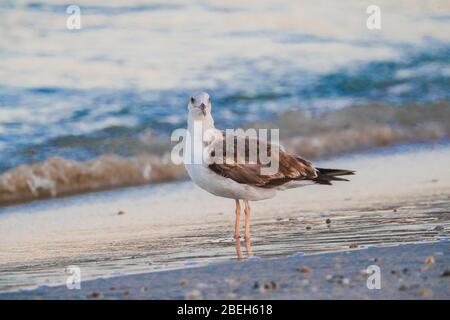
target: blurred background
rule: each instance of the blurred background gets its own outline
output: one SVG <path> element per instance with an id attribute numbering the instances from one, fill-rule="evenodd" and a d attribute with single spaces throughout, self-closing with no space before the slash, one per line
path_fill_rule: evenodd
<path id="1" fill-rule="evenodd" d="M 199 90 L 209 92 L 213 100 L 213 111 L 217 127 L 278 127 L 287 149 L 313 159 L 393 144 L 442 141 L 448 139 L 450 131 L 449 87 L 450 83 L 450 2 L 445 0 L 374 1 L 289 1 L 285 0 L 239 1 L 75 1 L 81 10 L 81 30 L 69 30 L 66 26 L 68 4 L 60 1 L 16 1 L 0 0 L 0 203 L 175 179 L 184 177 L 184 170 L 169 163 L 171 130 L 185 126 L 187 98 Z M 368 30 L 366 8 L 373 3 L 381 8 L 381 30 Z"/>

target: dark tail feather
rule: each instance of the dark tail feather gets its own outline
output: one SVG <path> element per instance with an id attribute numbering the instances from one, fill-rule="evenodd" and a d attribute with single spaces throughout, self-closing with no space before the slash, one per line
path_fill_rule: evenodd
<path id="1" fill-rule="evenodd" d="M 337 176 L 354 175 L 355 171 L 347 170 L 336 169 L 316 168 L 317 172 L 317 177 L 313 179 L 313 181 L 319 184 L 332 185 L 331 181 L 349 181 L 348 179 L 342 178 L 340 178 Z"/>

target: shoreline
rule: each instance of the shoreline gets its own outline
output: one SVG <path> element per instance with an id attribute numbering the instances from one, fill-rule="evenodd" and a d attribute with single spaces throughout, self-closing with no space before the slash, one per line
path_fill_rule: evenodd
<path id="1" fill-rule="evenodd" d="M 131 173 L 131 177 L 124 178 L 122 182 L 118 184 L 112 181 L 104 183 L 106 185 L 85 187 L 78 190 L 60 190 L 59 193 L 52 193 L 52 190 L 45 190 L 43 194 L 38 195 L 33 193 L 30 189 L 26 191 L 32 193 L 21 198 L 5 199 L 0 198 L 0 209 L 17 206 L 25 205 L 37 202 L 49 201 L 79 196 L 138 187 L 143 186 L 156 186 L 167 183 L 174 183 L 188 181 L 189 178 L 183 166 L 168 164 L 162 164 L 151 155 L 145 155 L 135 158 L 122 158 L 116 155 L 106 155 L 85 162 L 88 163 L 93 163 L 101 161 L 100 159 L 110 158 L 109 160 L 119 159 L 119 162 L 142 162 L 142 166 L 138 167 L 135 172 Z M 417 146 L 421 149 L 432 148 L 450 145 L 450 140 L 445 139 L 406 143 L 402 143 L 353 151 L 325 156 L 313 161 L 314 163 L 369 154 L 381 154 L 401 151 L 402 149 L 407 150 Z M 136 175 L 140 175 L 140 170 L 144 170 L 148 166 L 157 168 L 156 173 L 151 177 L 142 176 L 135 179 Z M 47 161 L 30 165 L 21 165 L 16 169 L 26 168 L 27 171 L 32 171 L 42 165 L 46 167 Z M 83 165 L 74 161 L 55 157 L 47 160 L 51 162 L 60 162 L 64 166 L 65 164 L 61 162 L 72 162 L 77 165 Z M 115 171 L 114 165 L 107 170 Z M 8 177 L 3 176 L 4 180 L 8 180 Z M 116 169 L 121 170 L 117 166 Z M 10 174 L 7 170 L 6 174 Z M 26 183 L 28 189 L 29 184 Z M 0 178 L 3 178 L 1 173 Z"/>
<path id="2" fill-rule="evenodd" d="M 447 100 L 426 105 L 412 104 L 393 106 L 373 103 L 348 107 L 343 109 L 314 113 L 310 111 L 294 110 L 282 112 L 273 121 L 256 121 L 245 124 L 242 128 L 269 129 L 280 128 L 280 142 L 287 151 L 315 162 L 333 158 L 407 145 L 422 143 L 433 145 L 449 143 L 450 129 L 448 122 L 450 118 L 450 106 Z M 0 207 L 30 202 L 35 200 L 50 199 L 102 191 L 114 190 L 131 186 L 139 186 L 181 180 L 188 177 L 183 165 L 175 165 L 170 162 L 170 149 L 173 144 L 168 140 L 145 134 L 134 138 L 121 136 L 117 137 L 105 138 L 102 143 L 115 145 L 115 153 L 100 154 L 90 160 L 74 160 L 62 157 L 52 157 L 40 162 L 16 166 L 0 174 Z M 135 150 L 126 156 L 120 155 L 122 150 L 118 146 Z M 83 142 L 84 137 L 80 136 L 75 139 Z"/>
<path id="3" fill-rule="evenodd" d="M 294 255 L 282 258 L 262 259 L 247 259 L 243 261 L 217 263 L 199 267 L 121 276 L 104 279 L 99 279 L 82 282 L 80 290 L 68 290 L 66 286 L 42 287 L 32 290 L 23 290 L 18 292 L 0 293 L 0 300 L 9 299 L 166 299 L 224 299 L 228 300 L 245 299 L 432 299 L 450 299 L 450 293 L 447 280 L 450 275 L 450 247 L 447 241 L 380 247 L 371 247 L 355 250 L 304 255 Z M 380 289 L 367 287 L 368 266 L 376 266 L 380 268 Z"/>
<path id="4" fill-rule="evenodd" d="M 69 191 L 53 196 L 38 198 L 32 198 L 25 200 L 15 200 L 3 202 L 0 199 L 0 215 L 2 208 L 6 210 L 11 208 L 55 201 L 91 195 L 100 194 L 107 192 L 111 192 L 142 187 L 154 187 L 163 186 L 167 184 L 175 184 L 190 181 L 189 177 L 182 166 L 178 166 L 172 165 L 177 169 L 170 175 L 165 175 L 155 178 L 156 181 L 133 183 L 110 187 L 101 187 L 86 191 Z M 423 150 L 431 150 L 437 148 L 445 148 L 450 146 L 450 140 L 444 139 L 437 141 L 424 141 L 408 143 L 404 143 L 352 151 L 348 153 L 325 156 L 312 162 L 317 163 L 343 159 L 352 159 L 350 158 L 372 155 L 390 155 L 397 153 L 407 152 L 416 148 Z M 117 155 L 111 155 L 113 158 Z"/>

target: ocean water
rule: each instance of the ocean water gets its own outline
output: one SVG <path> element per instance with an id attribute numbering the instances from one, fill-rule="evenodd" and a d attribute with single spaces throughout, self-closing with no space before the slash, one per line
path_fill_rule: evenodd
<path id="1" fill-rule="evenodd" d="M 190 95 L 201 90 L 210 92 L 213 100 L 213 111 L 218 127 L 234 127 L 264 120 L 271 120 L 290 110 L 306 110 L 314 113 L 373 103 L 403 106 L 412 103 L 448 102 L 450 95 L 450 5 L 448 1 L 378 1 L 381 11 L 381 30 L 368 30 L 366 25 L 368 1 L 287 1 L 265 0 L 253 5 L 239 1 L 170 1 L 152 2 L 136 0 L 128 1 L 76 1 L 81 9 L 81 30 L 66 29 L 66 3 L 59 1 L 13 1 L 1 0 L 0 8 L 0 173 L 24 164 L 34 163 L 57 157 L 70 160 L 87 161 L 105 154 L 132 157 L 143 154 L 161 155 L 166 152 L 171 130 L 185 126 L 187 101 Z"/>
<path id="2" fill-rule="evenodd" d="M 289 109 L 333 109 L 370 101 L 400 104 L 409 101 L 425 102 L 449 99 L 450 67 L 450 4 L 446 1 L 379 1 L 382 14 L 382 30 L 370 31 L 366 27 L 368 1 L 286 1 L 264 0 L 256 6 L 236 1 L 164 1 L 160 2 L 132 1 L 76 1 L 81 9 L 81 30 L 66 30 L 66 4 L 60 1 L 1 1 L 0 5 L 0 56 L 0 170 L 57 156 L 85 160 L 109 151 L 127 155 L 126 147 L 108 148 L 105 138 L 121 136 L 137 137 L 149 131 L 158 136 L 167 136 L 173 129 L 184 125 L 187 98 L 196 91 L 205 90 L 211 93 L 218 126 L 231 126 L 261 119 L 269 119 L 276 114 Z"/>

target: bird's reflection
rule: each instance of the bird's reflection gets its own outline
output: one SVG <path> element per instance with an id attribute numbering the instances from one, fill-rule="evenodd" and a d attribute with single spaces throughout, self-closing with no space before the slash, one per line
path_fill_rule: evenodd
<path id="1" fill-rule="evenodd" d="M 237 238 L 236 241 L 235 245 L 237 256 L 239 260 L 244 259 L 244 257 L 242 253 L 241 244 L 240 238 Z M 253 255 L 251 248 L 251 243 L 249 238 L 245 238 L 245 241 L 244 241 L 247 254 L 247 258 L 248 257 L 254 256 Z"/>

